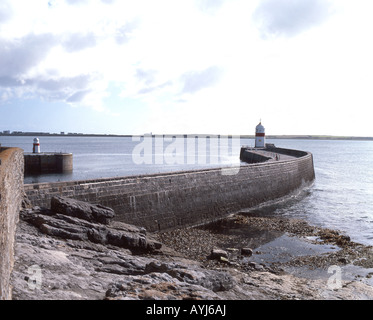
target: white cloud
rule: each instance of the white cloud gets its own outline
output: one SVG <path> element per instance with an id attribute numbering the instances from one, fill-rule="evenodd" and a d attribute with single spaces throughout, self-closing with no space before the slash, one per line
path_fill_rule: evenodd
<path id="1" fill-rule="evenodd" d="M 263 37 L 278 36 L 294 36 L 312 27 L 320 25 L 323 22 L 331 15 L 332 11 L 331 3 L 327 0 L 263 0 L 256 9 L 253 15 L 254 20 L 258 23 L 261 33 Z"/>
<path id="2" fill-rule="evenodd" d="M 1 24 L 7 21 L 12 18 L 13 13 L 12 8 L 8 0 L 2 0 L 4 1 L 0 2 L 0 24 Z"/>
<path id="3" fill-rule="evenodd" d="M 1 57 L 0 64 L 0 76 L 14 79 L 21 80 L 22 76 L 26 75 L 28 71 L 45 59 L 45 58 L 50 50 L 55 44 L 56 40 L 52 35 L 48 34 L 36 35 L 30 34 L 20 39 L 8 40 L 0 39 L 0 53 Z"/>
<path id="4" fill-rule="evenodd" d="M 217 83 L 223 72 L 220 68 L 216 66 L 212 66 L 204 70 L 195 72 L 189 72 L 183 75 L 182 79 L 184 83 L 182 93 L 187 93 L 192 94 L 205 88 L 211 87 Z"/>
<path id="5" fill-rule="evenodd" d="M 75 33 L 68 36 L 66 38 L 62 43 L 65 49 L 69 52 L 71 52 L 83 50 L 87 48 L 91 48 L 96 46 L 97 44 L 97 40 L 95 34 L 91 32 L 85 34 Z"/>

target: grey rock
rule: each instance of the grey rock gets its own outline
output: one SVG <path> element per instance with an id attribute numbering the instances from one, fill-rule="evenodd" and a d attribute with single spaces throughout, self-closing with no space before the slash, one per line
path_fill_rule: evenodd
<path id="1" fill-rule="evenodd" d="M 151 262 L 145 266 L 145 268 L 144 273 L 146 274 L 155 272 L 158 273 L 167 273 L 171 271 L 172 271 L 173 267 L 170 265 L 163 263 L 155 261 L 153 261 Z"/>
<path id="2" fill-rule="evenodd" d="M 228 255 L 227 251 L 220 249 L 212 249 L 210 255 L 209 254 L 209 259 L 215 259 L 220 260 L 221 258 L 222 257 L 226 259 L 230 258 L 228 256 Z"/>
<path id="3" fill-rule="evenodd" d="M 159 299 L 163 300 L 182 299 L 214 300 L 273 299 L 347 299 L 371 299 L 373 295 L 373 288 L 360 282 L 348 282 L 339 290 L 328 290 L 324 279 L 306 281 L 289 274 L 273 274 L 262 266 L 252 262 L 247 264 L 252 266 L 248 272 L 226 266 L 210 269 L 200 262 L 184 258 L 179 254 L 175 255 L 153 239 L 151 234 L 147 235 L 144 229 L 114 221 L 108 225 L 88 221 L 54 212 L 43 208 L 26 209 L 21 212 L 16 234 L 15 259 L 11 282 L 13 289 L 13 300 L 95 300 L 99 299 L 118 300 L 128 300 Z M 32 288 L 31 284 L 35 284 L 34 274 L 30 270 L 31 266 L 40 270 L 41 282 L 37 288 Z M 146 251 L 157 246 L 160 250 Z M 129 249 L 122 246 L 136 246 Z"/>
<path id="4" fill-rule="evenodd" d="M 231 289 L 234 285 L 234 280 L 228 273 L 214 270 L 205 270 L 203 271 L 189 268 L 185 265 L 172 263 L 162 263 L 153 261 L 145 266 L 145 273 L 166 273 L 176 279 L 180 281 L 189 283 L 194 285 L 198 285 L 213 291 L 213 292 L 224 291 Z"/>
<path id="5" fill-rule="evenodd" d="M 113 209 L 100 205 L 95 205 L 85 202 L 63 197 L 53 197 L 51 200 L 51 210 L 58 213 L 75 217 L 89 221 L 93 222 L 97 222 L 103 224 L 109 224 L 115 216 L 115 213 Z"/>
<path id="6" fill-rule="evenodd" d="M 264 266 L 260 264 L 254 262 L 250 262 L 249 261 L 248 266 L 256 270 L 260 271 L 265 270 Z"/>
<path id="7" fill-rule="evenodd" d="M 186 299 L 201 300 L 222 300 L 217 294 L 206 288 L 186 282 L 181 281 L 165 273 L 151 273 L 143 276 L 134 276 L 130 278 L 123 278 L 119 281 L 113 282 L 109 287 L 105 294 L 105 299 L 110 300 L 182 300 Z"/>
<path id="8" fill-rule="evenodd" d="M 184 268 L 179 268 L 173 270 L 167 273 L 181 281 L 201 286 L 210 290 L 214 292 L 226 291 L 232 288 L 235 284 L 234 279 L 227 272 L 212 270 L 204 270 L 203 272 L 199 270 L 192 270 Z"/>
<path id="9" fill-rule="evenodd" d="M 12 277 L 13 293 L 14 299 L 39 300 L 60 299 L 64 300 L 93 299 L 190 299 L 216 300 L 220 299 L 216 292 L 228 289 L 232 286 L 233 280 L 224 272 L 203 269 L 196 263 L 185 259 L 175 262 L 172 257 L 162 255 L 158 256 L 155 251 L 150 255 L 135 255 L 129 250 L 118 246 L 100 244 L 108 241 L 108 234 L 114 234 L 118 242 L 126 229 L 126 237 L 133 233 L 139 237 L 126 244 L 142 244 L 137 239 L 144 239 L 149 243 L 150 237 L 138 232 L 136 226 L 130 226 L 115 224 L 118 229 L 59 214 L 51 215 L 43 215 L 39 209 L 35 212 L 22 212 L 17 232 L 16 261 Z M 40 269 L 41 281 L 40 288 L 34 289 L 30 288 L 30 284 L 33 280 L 33 275 L 28 271 L 31 266 L 36 266 Z M 91 239 L 101 243 L 93 243 Z"/>
<path id="10" fill-rule="evenodd" d="M 117 223 L 113 226 L 90 222 L 78 218 L 57 213 L 51 216 L 50 211 L 40 210 L 36 210 L 32 212 L 29 210 L 20 214 L 22 218 L 29 223 L 35 226 L 43 233 L 52 236 L 64 239 L 88 241 L 98 244 L 107 245 L 112 245 L 132 250 L 138 252 L 146 252 L 158 250 L 162 247 L 162 244 L 145 235 L 143 230 L 134 226 L 123 223 Z"/>
<path id="11" fill-rule="evenodd" d="M 241 254 L 244 255 L 248 256 L 252 256 L 253 252 L 254 251 L 250 248 L 242 248 L 241 250 Z"/>

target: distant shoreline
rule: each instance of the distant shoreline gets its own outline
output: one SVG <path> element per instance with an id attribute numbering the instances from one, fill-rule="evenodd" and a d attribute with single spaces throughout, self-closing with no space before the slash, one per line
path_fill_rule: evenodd
<path id="1" fill-rule="evenodd" d="M 77 133 L 69 134 L 71 133 L 63 134 L 52 133 L 34 132 L 24 132 L 20 133 L 12 133 L 8 134 L 0 133 L 0 136 L 40 136 L 63 137 L 139 137 L 150 136 L 150 134 L 136 135 L 129 135 L 107 134 L 89 134 Z M 366 137 L 344 136 L 317 135 L 316 135 L 267 135 L 266 138 L 269 139 L 289 139 L 312 140 L 346 140 L 373 141 L 373 137 Z M 253 139 L 256 137 L 253 135 L 230 135 L 208 134 L 151 134 L 152 137 L 193 137 L 216 138 L 222 137 L 235 138 L 242 138 Z"/>

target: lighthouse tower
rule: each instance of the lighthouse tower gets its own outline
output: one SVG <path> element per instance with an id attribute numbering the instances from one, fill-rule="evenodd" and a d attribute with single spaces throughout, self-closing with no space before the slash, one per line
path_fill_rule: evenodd
<path id="1" fill-rule="evenodd" d="M 265 129 L 263 125 L 261 124 L 261 120 L 260 123 L 256 126 L 255 139 L 255 148 L 264 148 L 265 146 Z"/>
<path id="2" fill-rule="evenodd" d="M 38 138 L 34 138 L 33 143 L 33 153 L 40 153 L 40 145 L 39 140 Z"/>

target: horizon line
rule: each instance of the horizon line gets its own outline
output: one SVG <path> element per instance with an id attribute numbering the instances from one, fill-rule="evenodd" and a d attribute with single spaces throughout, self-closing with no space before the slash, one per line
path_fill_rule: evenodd
<path id="1" fill-rule="evenodd" d="M 0 132 L 0 136 L 32 136 L 36 135 L 43 136 L 61 136 L 59 137 L 67 136 L 72 137 L 87 136 L 110 137 L 143 137 L 148 136 L 157 137 L 161 136 L 166 137 L 181 137 L 179 136 L 188 137 L 232 137 L 255 138 L 255 134 L 250 135 L 246 134 L 242 135 L 236 134 L 207 134 L 203 133 L 183 134 L 160 133 L 156 133 L 132 134 L 114 134 L 92 133 L 60 133 L 38 132 L 30 132 L 15 131 L 8 133 Z M 373 140 L 373 135 L 372 137 L 368 136 L 330 135 L 315 134 L 311 135 L 287 134 L 271 134 L 266 136 L 267 139 L 298 139 L 321 140 Z"/>

